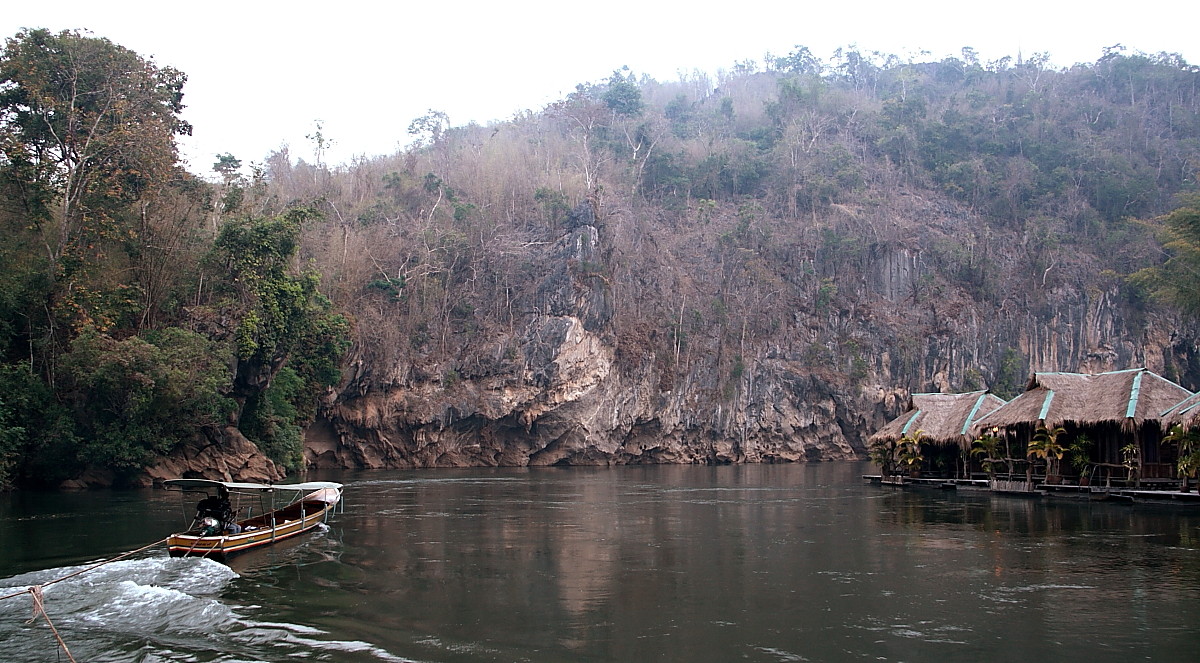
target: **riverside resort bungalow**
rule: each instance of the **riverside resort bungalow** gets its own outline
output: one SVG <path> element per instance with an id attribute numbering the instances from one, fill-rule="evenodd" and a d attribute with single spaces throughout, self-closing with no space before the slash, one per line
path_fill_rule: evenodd
<path id="1" fill-rule="evenodd" d="M 1020 396 L 981 413 L 955 414 L 954 421 L 969 426 L 956 436 L 949 435 L 951 403 L 967 403 L 986 392 L 946 395 L 914 394 L 911 409 L 870 437 L 872 456 L 883 472 L 877 479 L 889 483 L 934 484 L 944 487 L 970 486 L 1005 492 L 1036 494 L 1051 493 L 1110 497 L 1162 491 L 1162 497 L 1182 497 L 1180 488 L 1188 488 L 1184 478 L 1196 471 L 1186 460 L 1190 442 L 1180 441 L 1185 432 L 1200 425 L 1200 396 L 1148 370 L 1141 368 L 1093 374 L 1053 372 L 1035 373 Z M 922 413 L 923 404 L 941 403 L 942 416 L 931 418 Z M 952 444 L 959 455 L 950 460 L 946 453 Z M 895 453 L 889 457 L 889 440 L 895 439 Z M 929 421 L 928 431 L 916 427 L 920 421 Z M 1180 426 L 1174 434 L 1169 433 L 1172 423 Z"/>
<path id="2" fill-rule="evenodd" d="M 972 440 L 972 423 L 1003 405 L 1005 401 L 987 391 L 975 391 L 961 394 L 919 393 L 911 395 L 906 412 L 891 421 L 869 438 L 871 456 L 882 467 L 885 481 L 902 474 L 919 475 L 928 468 L 942 478 L 965 475 L 970 470 L 962 463 L 967 459 Z"/>

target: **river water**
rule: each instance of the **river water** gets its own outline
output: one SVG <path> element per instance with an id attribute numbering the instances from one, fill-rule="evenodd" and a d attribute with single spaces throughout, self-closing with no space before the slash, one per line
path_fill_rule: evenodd
<path id="1" fill-rule="evenodd" d="M 901 491 L 862 484 L 863 463 L 798 465 L 686 466 L 365 472 L 307 477 L 346 482 L 345 511 L 318 533 L 234 558 L 230 566 L 200 559 L 169 559 L 161 546 L 45 589 L 47 611 L 78 661 L 255 661 L 689 661 L 1184 661 L 1200 657 L 1200 511 L 1076 501 L 1057 502 L 950 491 Z M 88 563 L 162 538 L 182 521 L 180 496 L 164 491 L 0 494 L 0 596 L 50 580 Z M 64 661 L 45 622 L 32 621 L 29 594 L 0 602 L 0 662 Z"/>

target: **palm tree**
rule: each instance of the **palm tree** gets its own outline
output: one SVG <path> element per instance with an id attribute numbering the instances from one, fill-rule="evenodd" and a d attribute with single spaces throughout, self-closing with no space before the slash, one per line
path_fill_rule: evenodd
<path id="1" fill-rule="evenodd" d="M 988 474 L 990 480 L 994 474 L 994 463 L 999 462 L 1001 460 L 998 456 L 1000 443 L 1000 439 L 994 428 L 991 433 L 986 433 L 974 441 L 970 453 L 974 456 L 980 456 L 982 469 Z"/>
<path id="2" fill-rule="evenodd" d="M 1177 462 L 1177 469 L 1182 478 L 1181 492 L 1190 492 L 1189 478 L 1194 478 L 1200 468 L 1200 449 L 1194 449 L 1186 455 L 1181 455 Z"/>
<path id="3" fill-rule="evenodd" d="M 1140 448 L 1136 442 L 1132 442 L 1127 444 L 1120 449 L 1122 456 L 1123 464 L 1128 470 L 1129 477 L 1133 482 L 1135 487 L 1140 485 L 1140 475 L 1141 459 Z"/>
<path id="4" fill-rule="evenodd" d="M 895 440 L 877 440 L 870 445 L 868 451 L 871 460 L 880 467 L 881 475 L 885 478 L 891 475 L 895 474 L 896 454 L 897 449 Z"/>
<path id="5" fill-rule="evenodd" d="M 1065 448 L 1058 441 L 1059 436 L 1066 432 L 1063 427 L 1056 427 L 1048 430 L 1045 426 L 1039 426 L 1033 438 L 1030 442 L 1027 450 L 1029 457 L 1042 459 L 1047 465 L 1046 475 L 1048 481 L 1050 476 L 1058 476 L 1059 463 L 1065 452 Z M 1028 471 L 1029 480 L 1032 480 L 1032 462 Z"/>
<path id="6" fill-rule="evenodd" d="M 899 463 L 911 474 L 919 471 L 924 458 L 921 453 L 920 444 L 924 436 L 923 430 L 918 430 L 911 434 L 903 436 L 900 440 L 899 453 Z"/>
<path id="7" fill-rule="evenodd" d="M 1180 424 L 1175 424 L 1170 430 L 1166 436 L 1162 439 L 1162 443 L 1176 443 L 1178 451 L 1176 468 L 1182 480 L 1181 492 L 1190 492 L 1189 479 L 1195 476 L 1200 467 L 1200 441 L 1195 431 L 1187 430 Z"/>
<path id="8" fill-rule="evenodd" d="M 1081 486 L 1091 481 L 1087 474 L 1087 468 L 1091 461 L 1090 455 L 1092 446 L 1092 442 L 1088 436 L 1083 434 L 1078 434 L 1069 446 L 1070 458 L 1071 465 L 1078 471 Z"/>

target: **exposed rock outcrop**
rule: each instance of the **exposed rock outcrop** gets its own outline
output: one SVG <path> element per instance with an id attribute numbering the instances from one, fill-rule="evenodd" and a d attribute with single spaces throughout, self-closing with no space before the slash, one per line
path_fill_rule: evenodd
<path id="1" fill-rule="evenodd" d="M 832 392 L 828 382 L 782 360 L 763 362 L 747 403 L 709 408 L 691 392 L 658 393 L 658 377 L 651 372 L 633 375 L 615 366 L 613 348 L 573 317 L 545 317 L 527 329 L 524 379 L 512 386 L 463 383 L 448 389 L 426 383 L 340 400 L 306 438 L 309 463 L 319 467 L 388 467 L 487 466 L 771 462 L 854 458 L 862 448 L 857 432 L 876 409 L 887 414 L 881 389 L 854 395 Z M 846 407 L 849 400 L 881 403 L 861 414 Z"/>
<path id="2" fill-rule="evenodd" d="M 766 356 L 752 364 L 745 388 L 715 395 L 710 385 L 719 381 L 707 364 L 698 365 L 680 388 L 663 390 L 662 360 L 654 349 L 629 341 L 624 345 L 613 328 L 612 288 L 602 267 L 605 257 L 590 206 L 573 211 L 567 234 L 558 241 L 548 259 L 549 269 L 537 289 L 534 312 L 517 335 L 494 340 L 497 347 L 520 347 L 520 354 L 491 374 L 455 381 L 414 380 L 383 386 L 348 385 L 306 434 L 306 454 L 309 466 L 384 468 L 456 466 L 593 465 L 600 464 L 783 462 L 854 458 L 862 452 L 861 430 L 891 413 L 885 388 L 873 387 L 846 392 L 828 375 L 814 375 L 803 362 L 784 356 Z M 444 375 L 444 367 L 427 367 L 423 375 Z"/>
<path id="3" fill-rule="evenodd" d="M 188 441 L 146 471 L 144 479 L 146 485 L 173 478 L 200 478 L 224 481 L 269 482 L 283 478 L 286 474 L 235 428 L 226 426 L 218 435 L 198 437 Z"/>

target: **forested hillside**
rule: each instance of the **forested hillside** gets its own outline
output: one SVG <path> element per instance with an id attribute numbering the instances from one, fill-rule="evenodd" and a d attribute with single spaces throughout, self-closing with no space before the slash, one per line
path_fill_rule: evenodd
<path id="1" fill-rule="evenodd" d="M 191 130 L 180 118 L 185 75 L 100 38 L 35 30 L 7 40 L 0 68 L 0 309 L 0 483 L 55 485 L 84 474 L 101 483 L 140 480 L 144 469 L 172 452 L 198 456 L 208 446 L 253 450 L 242 433 L 283 467 L 301 467 L 300 424 L 313 413 L 316 395 L 338 380 L 337 363 L 347 345 L 348 325 L 318 290 L 319 275 L 295 261 L 302 227 L 321 215 L 304 207 L 237 210 L 217 187 L 188 174 L 178 162 L 174 137 Z M 255 463 L 258 473 L 278 473 L 270 464 Z"/>
<path id="2" fill-rule="evenodd" d="M 1030 370 L 1093 370 L 1145 365 L 1192 388 L 1200 386 L 1195 328 L 1182 311 L 1194 309 L 1190 192 L 1200 155 L 1199 71 L 1174 55 L 1129 54 L 1114 46 L 1095 62 L 1054 70 L 1045 56 L 981 63 L 968 48 L 961 57 L 921 63 L 846 48 L 825 62 L 800 47 L 787 56 L 662 83 L 622 69 L 541 110 L 485 126 L 457 126 L 435 109 L 415 120 L 377 116 L 375 121 L 406 126 L 417 142 L 404 152 L 333 167 L 322 162 L 325 135 L 252 165 L 222 154 L 207 181 L 188 174 L 177 162 L 172 136 L 189 129 L 178 120 L 184 77 L 104 40 L 27 31 L 10 40 L 0 63 L 0 218 L 6 238 L 0 248 L 0 481 L 57 483 L 87 473 L 132 481 L 165 456 L 232 447 L 242 435 L 284 467 L 787 461 L 853 457 L 906 391 L 990 388 L 1006 398 L 1019 391 Z M 105 94 L 71 96 L 84 84 Z"/>

